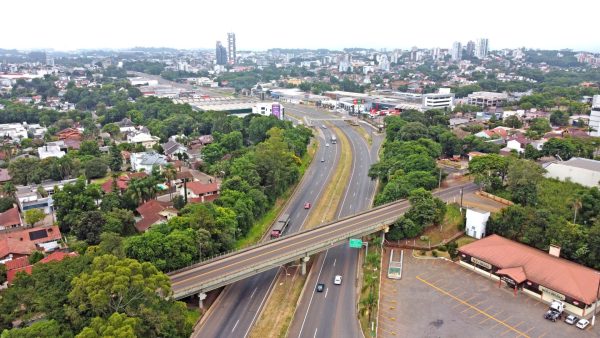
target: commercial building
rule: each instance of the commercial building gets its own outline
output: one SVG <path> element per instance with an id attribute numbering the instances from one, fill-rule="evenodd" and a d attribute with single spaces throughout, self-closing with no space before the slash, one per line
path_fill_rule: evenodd
<path id="1" fill-rule="evenodd" d="M 252 107 L 252 113 L 261 115 L 265 116 L 269 116 L 273 115 L 279 119 L 284 119 L 285 109 L 280 103 L 275 102 L 271 103 L 258 103 Z"/>
<path id="2" fill-rule="evenodd" d="M 475 57 L 476 57 L 480 59 L 487 57 L 488 51 L 488 43 L 489 43 L 487 38 L 481 38 L 476 41 L 475 50 Z"/>
<path id="3" fill-rule="evenodd" d="M 574 157 L 566 161 L 560 161 L 547 163 L 545 166 L 546 171 L 545 176 L 549 178 L 555 178 L 564 181 L 569 180 L 572 182 L 580 184 L 587 187 L 600 187 L 600 161 L 582 158 Z"/>
<path id="4" fill-rule="evenodd" d="M 467 99 L 467 103 L 471 105 L 477 105 L 483 108 L 494 107 L 501 107 L 506 103 L 508 99 L 508 94 L 504 93 L 486 92 L 480 91 L 482 92 L 474 92 L 468 95 Z"/>
<path id="5" fill-rule="evenodd" d="M 462 58 L 462 46 L 460 42 L 454 42 L 452 46 L 451 53 L 452 62 L 453 61 L 460 61 Z"/>
<path id="6" fill-rule="evenodd" d="M 563 301 L 567 311 L 578 316 L 591 316 L 598 299 L 597 291 L 600 281 L 600 272 L 558 257 L 561 249 L 551 245 L 549 253 L 528 246 L 497 235 L 492 235 L 459 248 L 459 264 L 475 272 L 498 282 L 499 288 L 503 285 L 514 290 L 515 295 L 520 292 L 539 300 L 548 303 L 555 299 Z"/>
<path id="7" fill-rule="evenodd" d="M 425 110 L 432 109 L 453 109 L 454 105 L 454 98 L 455 94 L 450 92 L 450 88 L 440 88 L 438 93 L 423 94 L 422 99 L 422 105 Z"/>
<path id="8" fill-rule="evenodd" d="M 227 51 L 225 47 L 221 44 L 221 41 L 217 41 L 216 44 L 216 61 L 217 65 L 226 65 L 227 63 Z"/>
<path id="9" fill-rule="evenodd" d="M 592 106 L 590 115 L 589 120 L 589 136 L 600 137 L 600 95 L 594 95 L 592 101 Z"/>
<path id="10" fill-rule="evenodd" d="M 236 40 L 235 33 L 228 33 L 228 58 L 229 64 L 235 64 L 237 60 L 236 49 Z"/>

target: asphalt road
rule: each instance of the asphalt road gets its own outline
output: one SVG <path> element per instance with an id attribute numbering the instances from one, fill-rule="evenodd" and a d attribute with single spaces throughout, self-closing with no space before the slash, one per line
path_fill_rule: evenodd
<path id="1" fill-rule="evenodd" d="M 250 330 L 272 286 L 279 268 L 275 267 L 272 269 L 228 286 L 224 289 L 219 301 L 210 310 L 202 325 L 194 331 L 193 337 L 245 337 Z M 325 147 L 325 143 L 330 139 L 331 131 L 327 130 L 319 130 L 314 134 L 320 138 L 320 146 L 315 154 L 314 161 L 306 172 L 303 181 L 284 212 L 290 214 L 290 224 L 284 234 L 296 232 L 301 229 L 309 214 L 310 210 L 304 210 L 305 201 L 315 204 L 330 179 L 339 159 L 338 147 Z M 325 162 L 320 162 L 321 158 L 325 158 Z"/>
<path id="2" fill-rule="evenodd" d="M 317 258 L 317 264 L 313 266 L 319 272 L 311 274 L 311 279 L 307 281 L 306 290 L 297 308 L 288 333 L 288 337 L 360 337 L 362 334 L 358 323 L 356 310 L 357 298 L 357 272 L 358 250 L 349 248 L 346 243 L 328 250 Z M 345 217 L 370 208 L 377 183 L 368 177 L 368 172 L 371 165 L 377 161 L 377 154 L 383 140 L 383 135 L 372 134 L 373 140 L 370 148 L 365 139 L 345 122 L 341 121 L 335 123 L 348 138 L 353 156 L 350 180 L 341 203 L 338 209 L 337 218 Z M 318 294 L 314 292 L 317 283 L 323 283 L 327 286 L 325 291 Z M 342 285 L 333 285 L 334 275 L 341 275 L 343 279 Z"/>

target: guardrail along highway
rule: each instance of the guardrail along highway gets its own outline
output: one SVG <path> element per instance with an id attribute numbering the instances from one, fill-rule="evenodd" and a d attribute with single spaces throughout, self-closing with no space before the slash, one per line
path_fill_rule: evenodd
<path id="1" fill-rule="evenodd" d="M 318 227 L 254 246 L 237 252 L 212 259 L 169 274 L 171 281 L 174 299 L 180 299 L 197 293 L 206 292 L 248 277 L 279 265 L 285 264 L 321 251 L 347 240 L 352 237 L 360 237 L 381 230 L 392 223 L 410 208 L 410 203 L 406 200 L 401 200 Z M 468 192 L 478 189 L 473 183 L 440 190 L 432 193 L 437 197 L 447 200 L 460 195 L 461 191 Z"/>

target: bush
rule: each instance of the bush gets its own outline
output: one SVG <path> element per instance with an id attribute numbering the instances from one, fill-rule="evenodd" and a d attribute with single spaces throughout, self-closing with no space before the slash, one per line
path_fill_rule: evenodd
<path id="1" fill-rule="evenodd" d="M 432 256 L 434 257 L 438 257 L 438 252 L 436 250 L 432 250 Z"/>
<path id="2" fill-rule="evenodd" d="M 421 236 L 420 235 L 420 240 L 425 242 L 428 241 L 429 241 L 429 237 L 425 235 Z"/>
<path id="3" fill-rule="evenodd" d="M 457 243 L 455 242 L 451 242 L 447 244 L 447 249 L 451 259 L 454 260 L 458 255 L 457 247 L 458 247 Z"/>
<path id="4" fill-rule="evenodd" d="M 447 247 L 445 245 L 441 245 L 436 249 L 442 252 L 446 252 L 447 251 Z"/>
<path id="5" fill-rule="evenodd" d="M 419 254 L 420 252 L 420 255 L 425 255 L 426 253 L 426 251 L 424 250 L 420 250 Z"/>

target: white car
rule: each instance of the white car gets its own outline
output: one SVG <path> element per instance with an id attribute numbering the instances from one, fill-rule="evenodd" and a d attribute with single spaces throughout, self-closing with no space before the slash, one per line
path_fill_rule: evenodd
<path id="1" fill-rule="evenodd" d="M 586 319 L 582 318 L 577 322 L 576 327 L 581 328 L 579 329 L 584 329 L 588 326 L 590 322 Z"/>
<path id="2" fill-rule="evenodd" d="M 340 275 L 336 275 L 334 278 L 334 284 L 337 285 L 341 285 L 342 281 L 342 276 Z"/>
<path id="3" fill-rule="evenodd" d="M 573 315 L 568 315 L 565 320 L 566 323 L 570 325 L 576 324 L 579 319 L 579 318 Z"/>

